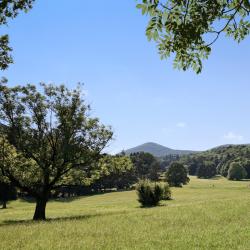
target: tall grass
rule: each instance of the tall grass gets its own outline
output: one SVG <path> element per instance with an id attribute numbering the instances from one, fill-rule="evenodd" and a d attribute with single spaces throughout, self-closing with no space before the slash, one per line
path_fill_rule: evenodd
<path id="1" fill-rule="evenodd" d="M 183 188 L 173 188 L 173 200 L 160 202 L 161 206 L 152 208 L 140 208 L 135 191 L 121 192 L 98 195 L 76 199 L 69 202 L 50 202 L 47 209 L 48 221 L 39 223 L 31 221 L 34 204 L 21 201 L 10 202 L 8 210 L 0 210 L 0 249 L 6 250 L 11 249 L 87 249 L 215 249 L 250 249 L 250 193 L 249 182 L 245 181 L 240 182 L 228 181 L 224 179 L 212 180 L 199 180 L 191 177 L 191 183 Z"/>

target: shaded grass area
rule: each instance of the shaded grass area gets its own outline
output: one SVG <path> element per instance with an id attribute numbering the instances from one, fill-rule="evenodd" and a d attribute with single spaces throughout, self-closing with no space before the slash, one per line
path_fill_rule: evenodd
<path id="1" fill-rule="evenodd" d="M 9 209 L 0 211 L 0 249 L 132 249 L 250 249 L 250 189 L 248 181 L 235 182 L 226 180 L 222 178 L 211 180 L 201 180 L 191 177 L 191 182 L 186 187 L 173 189 L 173 200 L 161 202 L 161 206 L 153 208 L 140 208 L 135 191 L 110 193 L 74 199 L 69 202 L 49 202 L 47 209 L 47 216 L 49 220 L 45 222 L 35 222 L 31 221 L 35 204 L 21 201 L 16 201 L 9 204 Z"/>

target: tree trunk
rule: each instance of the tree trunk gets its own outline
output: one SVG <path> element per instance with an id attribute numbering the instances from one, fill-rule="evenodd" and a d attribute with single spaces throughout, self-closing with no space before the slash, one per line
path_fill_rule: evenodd
<path id="1" fill-rule="evenodd" d="M 2 203 L 2 209 L 6 209 L 7 207 L 7 203 L 8 202 L 4 201 Z"/>
<path id="2" fill-rule="evenodd" d="M 46 209 L 47 199 L 45 199 L 37 198 L 36 203 L 36 207 L 35 212 L 33 218 L 33 220 L 46 220 L 46 215 L 45 213 Z"/>

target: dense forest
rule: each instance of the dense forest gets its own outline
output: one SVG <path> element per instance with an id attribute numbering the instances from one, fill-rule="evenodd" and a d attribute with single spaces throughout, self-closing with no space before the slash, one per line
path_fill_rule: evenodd
<path id="1" fill-rule="evenodd" d="M 227 177 L 230 166 L 232 163 L 236 163 L 243 167 L 247 174 L 246 178 L 250 178 L 250 145 L 224 145 L 226 146 L 221 146 L 210 150 L 199 153 L 181 157 L 180 161 L 187 167 L 190 175 L 196 175 L 203 178 L 208 178 L 212 177 L 216 175 L 221 175 Z"/>

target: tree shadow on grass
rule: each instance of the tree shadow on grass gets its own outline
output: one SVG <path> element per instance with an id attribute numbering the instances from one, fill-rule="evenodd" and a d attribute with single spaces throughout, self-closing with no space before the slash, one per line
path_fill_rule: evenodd
<path id="1" fill-rule="evenodd" d="M 79 220 L 85 220 L 91 218 L 99 217 L 104 216 L 118 215 L 127 214 L 130 212 L 128 211 L 111 211 L 109 212 L 100 213 L 92 214 L 88 214 L 76 216 L 60 217 L 53 218 L 49 218 L 44 221 L 35 221 L 30 219 L 28 220 L 4 220 L 0 225 L 0 227 L 15 225 L 35 225 L 39 223 L 44 224 L 48 224 L 54 222 L 61 222 Z"/>
<path id="2" fill-rule="evenodd" d="M 136 208 L 145 209 L 151 209 L 159 207 L 165 207 L 169 205 L 168 203 L 160 203 L 156 205 L 140 205 Z M 171 199 L 163 200 L 161 201 L 166 202 L 166 201 L 169 202 L 174 200 L 172 197 Z"/>
<path id="3" fill-rule="evenodd" d="M 50 198 L 49 201 L 50 202 L 68 203 L 78 200 L 95 196 L 102 196 L 111 193 L 120 193 L 128 191 L 132 191 L 132 189 L 125 189 L 123 190 L 108 190 L 101 192 L 96 192 L 83 195 L 67 197 L 54 198 Z M 36 202 L 34 198 L 30 197 L 19 197 L 19 200 L 22 202 L 34 203 Z"/>

